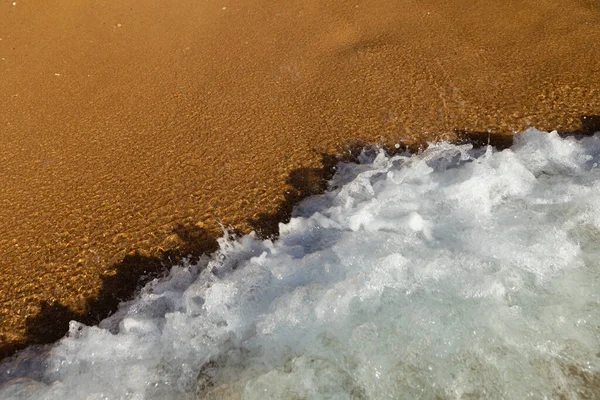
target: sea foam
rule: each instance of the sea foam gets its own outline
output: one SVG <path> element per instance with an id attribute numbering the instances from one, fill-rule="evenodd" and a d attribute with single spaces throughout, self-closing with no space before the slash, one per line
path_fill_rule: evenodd
<path id="1" fill-rule="evenodd" d="M 281 224 L 279 240 L 259 240 L 254 234 L 220 240 L 221 250 L 196 264 L 173 267 L 169 278 L 149 284 L 136 299 L 122 305 L 120 311 L 94 328 L 71 322 L 69 335 L 43 352 L 27 351 L 0 365 L 0 398 L 33 399 L 368 399 L 429 398 L 452 399 L 483 398 L 593 398 L 600 391 L 600 133 L 578 141 L 531 129 L 518 135 L 512 148 L 499 152 L 489 148 L 475 151 L 470 145 L 433 144 L 419 155 L 363 154 L 360 164 L 340 164 L 330 191 L 299 203 L 289 224 Z"/>

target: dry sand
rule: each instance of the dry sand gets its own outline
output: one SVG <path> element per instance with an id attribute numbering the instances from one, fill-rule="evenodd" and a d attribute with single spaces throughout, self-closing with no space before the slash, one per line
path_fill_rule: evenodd
<path id="1" fill-rule="evenodd" d="M 285 207 L 299 196 L 320 189 L 322 154 L 335 154 L 346 144 L 360 142 L 411 144 L 438 138 L 452 139 L 457 129 L 509 134 L 532 125 L 542 129 L 579 129 L 581 116 L 600 114 L 600 3 L 595 0 L 368 0 L 364 1 L 264 0 L 91 1 L 87 0 L 1 0 L 0 13 L 0 353 L 7 354 L 22 344 L 53 340 L 65 331 L 67 320 L 75 316 L 90 322 L 131 292 L 142 270 L 158 270 L 157 266 L 182 252 L 212 250 L 220 222 L 246 232 L 285 216 Z M 123 259 L 137 250 L 139 256 Z"/>

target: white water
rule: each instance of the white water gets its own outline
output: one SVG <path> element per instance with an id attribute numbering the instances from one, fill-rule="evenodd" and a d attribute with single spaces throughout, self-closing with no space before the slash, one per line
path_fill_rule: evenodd
<path id="1" fill-rule="evenodd" d="M 387 157 L 382 153 L 360 164 L 341 164 L 331 192 L 303 201 L 289 224 L 281 226 L 281 238 L 275 242 L 257 240 L 252 234 L 235 241 L 222 239 L 220 252 L 196 265 L 174 267 L 169 280 L 151 283 L 140 296 L 96 328 L 72 323 L 69 335 L 40 356 L 31 350 L 0 366 L 0 382 L 19 376 L 30 377 L 8 380 L 0 390 L 0 398 L 39 399 L 183 399 L 204 398 L 285 399 L 511 398 L 594 398 L 600 387 L 600 134 L 578 141 L 530 130 L 519 135 L 513 148 L 500 152 L 471 150 L 469 146 L 434 144 L 421 155 Z"/>

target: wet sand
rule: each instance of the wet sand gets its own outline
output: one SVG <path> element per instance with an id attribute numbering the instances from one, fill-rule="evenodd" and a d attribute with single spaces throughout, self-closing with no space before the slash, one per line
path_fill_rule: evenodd
<path id="1" fill-rule="evenodd" d="M 54 340 L 63 333 L 70 318 L 93 319 L 131 293 L 139 276 L 185 253 L 212 250 L 221 225 L 244 231 L 272 228 L 272 222 L 285 217 L 287 207 L 298 197 L 320 190 L 328 158 L 353 143 L 416 144 L 440 138 L 452 140 L 460 130 L 508 135 L 534 125 L 540 129 L 580 130 L 583 115 L 590 131 L 600 112 L 600 3 L 594 0 L 486 1 L 399 0 L 355 1 L 143 1 L 106 2 L 62 0 L 32 1 L 0 2 L 0 294 L 0 356 L 24 344 Z"/>

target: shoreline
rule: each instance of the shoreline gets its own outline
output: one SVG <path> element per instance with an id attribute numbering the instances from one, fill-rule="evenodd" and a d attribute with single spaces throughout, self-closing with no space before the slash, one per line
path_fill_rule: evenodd
<path id="1" fill-rule="evenodd" d="M 0 362 L 33 345 L 54 345 L 67 334 L 70 321 L 74 320 L 89 326 L 95 326 L 117 311 L 122 302 L 134 299 L 145 285 L 153 279 L 166 277 L 173 266 L 181 264 L 185 260 L 193 262 L 203 256 L 212 256 L 218 249 L 217 239 L 222 236 L 210 235 L 206 230 L 180 226 L 175 231 L 185 245 L 153 257 L 142 256 L 138 250 L 124 257 L 122 261 L 114 266 L 115 274 L 103 278 L 100 294 L 88 302 L 85 313 L 77 313 L 59 304 L 42 303 L 38 314 L 27 320 L 27 340 L 20 343 L 11 343 L 0 347 Z M 295 190 L 286 192 L 285 200 L 281 202 L 276 211 L 270 214 L 265 213 L 258 219 L 251 222 L 259 238 L 269 238 L 277 240 L 279 236 L 278 224 L 289 222 L 294 207 L 307 197 L 323 194 L 336 171 L 335 166 L 340 162 L 357 162 L 357 158 L 362 150 L 371 146 L 382 147 L 377 144 L 346 145 L 344 152 L 333 155 L 323 156 L 323 168 L 301 169 L 291 171 L 288 181 Z M 500 151 L 512 147 L 514 136 L 488 133 L 461 131 L 451 143 L 472 144 L 475 149 L 489 145 Z M 578 139 L 600 133 L 600 116 L 582 117 L 582 128 L 571 131 L 562 131 L 558 134 L 563 138 L 572 136 Z M 415 154 L 427 144 L 423 143 L 411 146 L 393 147 L 382 146 L 387 155 L 405 151 Z M 248 232 L 236 232 L 232 226 L 231 234 L 242 235 Z"/>
<path id="2" fill-rule="evenodd" d="M 580 394 L 590 397 L 598 391 L 599 365 L 593 358 L 599 339 L 594 333 L 598 319 L 589 313 L 599 288 L 595 267 L 594 241 L 598 230 L 600 133 L 575 140 L 532 128 L 522 133 L 508 152 L 438 143 L 418 153 L 381 154 L 378 148 L 367 148 L 352 162 L 339 165 L 339 174 L 331 180 L 331 190 L 297 205 L 292 222 L 282 227 L 278 240 L 262 240 L 253 235 L 220 238 L 220 250 L 193 263 L 173 267 L 165 279 L 154 281 L 95 328 L 73 322 L 66 337 L 54 346 L 31 348 L 0 364 L 0 396 L 57 397 L 79 398 L 87 396 L 190 397 L 260 398 L 333 392 L 377 398 L 390 393 L 434 396 L 457 391 L 478 395 L 490 392 L 516 399 L 535 393 L 545 396 Z"/>
<path id="3" fill-rule="evenodd" d="M 264 221 L 271 228 L 300 195 L 321 191 L 324 155 L 335 155 L 345 143 L 415 144 L 468 132 L 511 134 L 533 125 L 542 130 L 588 131 L 600 115 L 600 74 L 595 66 L 600 59 L 600 48 L 589 44 L 600 42 L 600 12 L 597 3 L 573 0 L 568 3 L 547 0 L 531 5 L 524 1 L 474 6 L 455 2 L 431 1 L 417 5 L 405 1 L 321 2 L 268 3 L 258 1 L 203 5 L 184 0 L 175 7 L 149 6 L 141 0 L 109 5 L 54 0 L 40 5 L 25 1 L 0 3 L 0 14 L 7 19 L 0 29 L 0 185 L 0 327 L 0 349 L 58 336 L 64 321 L 74 316 L 95 321 L 98 302 L 116 303 L 135 289 L 139 275 L 157 270 L 180 251 L 209 251 L 222 224 L 246 233 Z"/>

